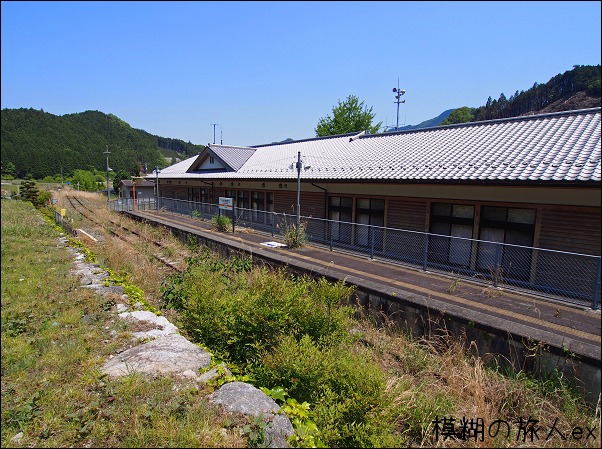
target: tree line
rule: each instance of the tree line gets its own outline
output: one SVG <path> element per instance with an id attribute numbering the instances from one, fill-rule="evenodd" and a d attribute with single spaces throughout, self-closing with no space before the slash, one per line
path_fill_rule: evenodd
<path id="1" fill-rule="evenodd" d="M 31 108 L 3 109 L 1 113 L 1 150 L 2 174 L 16 177 L 41 179 L 50 176 L 67 178 L 74 175 L 76 170 L 97 171 L 106 171 L 106 150 L 110 151 L 109 166 L 115 172 L 121 171 L 134 175 L 153 170 L 158 165 L 161 169 L 173 162 L 165 159 L 164 153 L 167 149 L 185 158 L 199 153 L 205 147 L 180 140 L 156 136 L 139 129 L 135 129 L 115 115 L 94 111 L 59 116 Z"/>
<path id="2" fill-rule="evenodd" d="M 537 112 L 568 99 L 581 92 L 591 99 L 598 99 L 596 103 L 600 107 L 601 87 L 601 66 L 575 65 L 572 70 L 556 75 L 546 83 L 542 84 L 535 83 L 531 88 L 525 91 L 517 91 L 508 98 L 502 92 L 497 100 L 489 97 L 485 105 L 475 108 L 464 106 L 453 111 L 440 125 L 444 125 L 515 117 Z M 562 106 L 558 106 L 557 111 L 565 110 Z"/>

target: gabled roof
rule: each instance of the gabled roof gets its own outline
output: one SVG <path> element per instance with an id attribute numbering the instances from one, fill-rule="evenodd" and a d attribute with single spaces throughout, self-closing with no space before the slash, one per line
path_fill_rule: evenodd
<path id="1" fill-rule="evenodd" d="M 136 187 L 153 187 L 154 189 L 155 184 L 153 181 L 145 180 L 140 181 L 136 182 Z M 133 182 L 134 181 L 125 179 L 120 181 L 120 185 L 122 184 L 127 187 L 131 187 L 133 186 Z"/>
<path id="2" fill-rule="evenodd" d="M 235 172 L 240 169 L 249 158 L 255 152 L 255 148 L 247 147 L 237 147 L 211 144 L 209 144 L 202 152 L 197 155 L 161 170 L 160 173 L 167 177 L 167 175 L 181 175 L 187 173 L 198 175 L 205 173 L 215 173 L 219 172 L 228 173 Z M 203 165 L 209 156 L 215 156 L 220 162 L 220 169 L 202 169 Z"/>
<path id="3" fill-rule="evenodd" d="M 185 174 L 191 166 L 199 157 L 199 154 L 191 157 L 172 165 L 165 168 L 159 170 L 158 178 L 170 178 L 179 175 Z M 153 175 L 147 175 L 147 177 L 156 176 L 153 170 Z"/>
<path id="4" fill-rule="evenodd" d="M 238 171 L 255 152 L 255 148 L 247 147 L 235 147 L 212 144 L 208 146 L 208 151 L 212 152 L 212 153 L 235 171 Z"/>
<path id="5" fill-rule="evenodd" d="M 601 182 L 601 133 L 600 108 L 590 109 L 470 123 L 372 135 L 349 134 L 253 147 L 219 147 L 225 157 L 239 167 L 233 172 L 199 174 L 187 173 L 185 168 L 187 160 L 161 171 L 159 177 L 231 179 L 297 179 L 295 164 L 300 151 L 304 165 L 303 180 L 388 180 L 411 181 L 578 181 Z"/>

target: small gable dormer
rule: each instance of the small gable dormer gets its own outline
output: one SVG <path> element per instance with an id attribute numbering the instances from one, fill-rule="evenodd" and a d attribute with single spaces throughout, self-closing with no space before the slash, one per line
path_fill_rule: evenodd
<path id="1" fill-rule="evenodd" d="M 206 147 L 199 155 L 186 172 L 191 173 L 230 172 L 236 172 L 247 161 L 250 156 L 254 153 L 255 149 L 246 147 L 233 147 L 213 144 Z"/>

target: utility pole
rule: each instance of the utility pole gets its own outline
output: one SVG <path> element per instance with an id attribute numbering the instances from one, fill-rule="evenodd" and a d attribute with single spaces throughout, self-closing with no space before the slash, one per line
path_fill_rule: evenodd
<path id="1" fill-rule="evenodd" d="M 297 194 L 296 215 L 297 215 L 296 220 L 297 232 L 298 234 L 300 223 L 300 177 L 302 164 L 301 157 L 301 153 L 299 150 L 298 155 L 298 160 L 296 164 L 297 172 Z"/>
<path id="2" fill-rule="evenodd" d="M 159 171 L 158 164 L 155 168 L 156 176 L 156 182 L 155 186 L 156 192 L 156 206 L 158 212 L 160 208 L 159 205 L 159 184 L 158 177 Z"/>
<path id="3" fill-rule="evenodd" d="M 109 182 L 109 169 L 110 171 L 109 164 L 109 157 L 110 151 L 109 153 L 108 145 L 106 145 L 106 151 L 102 154 L 106 154 L 106 162 L 107 180 L 107 184 L 106 188 L 107 194 L 107 209 L 110 210 L 110 203 Z"/>

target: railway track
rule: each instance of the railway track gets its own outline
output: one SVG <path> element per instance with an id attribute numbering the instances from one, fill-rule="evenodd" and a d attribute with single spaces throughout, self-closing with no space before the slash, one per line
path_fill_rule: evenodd
<path id="1" fill-rule="evenodd" d="M 159 241 L 149 238 L 134 230 L 122 224 L 109 219 L 106 223 L 94 218 L 95 211 L 89 207 L 77 197 L 68 195 L 64 198 L 66 198 L 72 210 L 86 219 L 95 225 L 103 229 L 111 235 L 133 246 L 142 241 L 153 245 L 160 250 L 166 251 L 168 247 Z M 179 262 L 170 261 L 165 257 L 159 254 L 153 253 L 152 257 L 170 269 L 174 271 L 182 272 L 183 270 L 178 264 Z M 132 242 L 130 236 L 134 236 L 137 240 Z"/>

